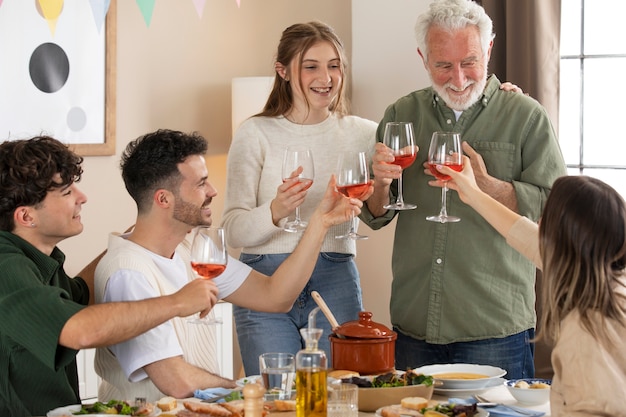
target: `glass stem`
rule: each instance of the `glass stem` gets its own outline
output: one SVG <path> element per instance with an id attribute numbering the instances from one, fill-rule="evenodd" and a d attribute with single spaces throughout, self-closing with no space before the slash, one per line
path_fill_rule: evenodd
<path id="1" fill-rule="evenodd" d="M 446 197 L 447 191 L 447 182 L 445 182 L 443 187 L 442 188 L 442 201 L 440 215 L 442 217 L 447 217 Z"/>
<path id="2" fill-rule="evenodd" d="M 298 224 L 301 222 L 300 215 L 300 208 L 298 205 L 295 210 L 295 223 Z"/>
<path id="3" fill-rule="evenodd" d="M 402 190 L 402 173 L 401 175 L 398 179 L 398 195 L 397 197 L 396 204 L 401 206 L 404 204 Z"/>
<path id="4" fill-rule="evenodd" d="M 354 211 L 352 211 L 351 214 L 351 223 L 350 230 L 349 234 L 352 235 L 356 234 L 355 226 L 356 222 Z"/>

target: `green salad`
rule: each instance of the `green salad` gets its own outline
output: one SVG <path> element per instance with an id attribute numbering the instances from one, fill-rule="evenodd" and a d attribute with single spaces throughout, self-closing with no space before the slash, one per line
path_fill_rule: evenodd
<path id="1" fill-rule="evenodd" d="M 83 405 L 80 411 L 74 413 L 74 415 L 99 414 L 135 415 L 139 407 L 135 406 L 131 406 L 128 402 L 116 400 L 112 400 L 106 403 L 102 402 L 97 402 L 91 405 Z"/>

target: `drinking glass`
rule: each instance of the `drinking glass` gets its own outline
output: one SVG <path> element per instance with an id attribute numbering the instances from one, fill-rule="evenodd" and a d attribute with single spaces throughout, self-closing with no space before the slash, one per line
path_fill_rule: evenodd
<path id="1" fill-rule="evenodd" d="M 290 179 L 294 171 L 300 167 L 304 168 L 298 176 L 298 181 L 306 185 L 306 189 L 310 188 L 313 182 L 314 174 L 314 169 L 312 153 L 309 148 L 300 148 L 288 147 L 284 154 L 282 169 L 282 177 L 284 182 Z M 296 232 L 304 230 L 309 222 L 300 219 L 300 206 L 295 208 L 295 220 L 287 222 L 284 226 L 283 230 L 290 232 Z"/>
<path id="2" fill-rule="evenodd" d="M 347 383 L 338 383 L 336 384 L 331 384 L 328 388 L 327 417 L 358 417 L 359 413 L 358 408 L 358 385 Z"/>
<path id="3" fill-rule="evenodd" d="M 337 172 L 337 180 L 336 184 L 338 191 L 347 197 L 360 199 L 369 189 L 369 173 L 366 152 L 356 152 L 345 152 L 340 154 Z M 356 218 L 353 211 L 351 217 L 351 224 L 349 232 L 343 235 L 335 236 L 338 239 L 352 239 L 356 240 L 369 238 L 367 236 L 361 235 L 356 232 Z"/>
<path id="4" fill-rule="evenodd" d="M 459 217 L 448 215 L 446 206 L 447 184 L 451 176 L 441 174 L 436 168 L 436 165 L 445 165 L 456 171 L 462 171 L 462 156 L 460 134 L 452 132 L 434 132 L 431 139 L 428 155 L 428 163 L 431 173 L 438 179 L 443 181 L 441 209 L 438 215 L 429 216 L 425 219 L 429 221 L 444 223 L 449 222 L 456 222 L 461 221 Z"/>
<path id="5" fill-rule="evenodd" d="M 383 143 L 392 150 L 395 158 L 392 163 L 401 167 L 403 170 L 412 165 L 416 158 L 417 147 L 416 149 L 413 128 L 413 124 L 410 122 L 388 122 L 385 127 Z M 415 209 L 417 205 L 404 202 L 402 191 L 402 175 L 398 179 L 398 195 L 395 203 L 385 205 L 384 209 L 403 210 Z"/>
<path id="6" fill-rule="evenodd" d="M 226 268 L 228 258 L 227 249 L 225 242 L 224 228 L 205 226 L 200 226 L 196 228 L 194 237 L 192 241 L 190 261 L 191 261 L 191 267 L 201 279 L 212 279 L 220 275 Z M 200 324 L 221 324 L 222 320 L 215 318 L 202 318 L 196 317 L 187 320 L 191 323 Z"/>
<path id="7" fill-rule="evenodd" d="M 283 400 L 287 400 L 291 398 L 294 390 L 295 372 L 295 357 L 292 353 L 274 352 L 264 353 L 259 356 L 259 368 L 263 385 L 266 389 L 266 398 L 278 399 Z"/>

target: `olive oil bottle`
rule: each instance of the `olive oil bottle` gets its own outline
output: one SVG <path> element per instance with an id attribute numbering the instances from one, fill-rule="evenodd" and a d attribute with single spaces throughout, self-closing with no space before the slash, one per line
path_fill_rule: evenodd
<path id="1" fill-rule="evenodd" d="M 315 314 L 320 310 L 317 306 L 309 315 L 309 324 L 308 328 L 299 330 L 306 343 L 305 349 L 299 351 L 296 356 L 296 417 L 327 417 L 327 360 L 325 352 L 318 348 L 318 342 L 322 334 L 322 329 L 315 328 Z"/>

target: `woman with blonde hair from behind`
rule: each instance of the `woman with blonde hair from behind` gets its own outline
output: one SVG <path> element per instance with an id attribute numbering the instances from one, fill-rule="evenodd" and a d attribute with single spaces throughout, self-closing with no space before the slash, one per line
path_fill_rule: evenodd
<path id="1" fill-rule="evenodd" d="M 437 167 L 441 172 L 452 177 L 448 187 L 457 191 L 461 199 L 479 213 L 506 238 L 507 243 L 531 260 L 542 270 L 545 290 L 541 301 L 544 314 L 538 325 L 537 339 L 544 338 L 555 344 L 551 358 L 554 374 L 551 390 L 551 416 L 626 416 L 623 396 L 626 383 L 626 204 L 621 195 L 603 181 L 587 176 L 566 176 L 558 178 L 554 183 L 538 225 L 510 210 L 480 190 L 475 180 L 470 160 L 480 157 L 464 143 L 464 167 L 461 173 L 445 167 Z M 442 186 L 438 181 L 430 181 L 429 185 Z"/>

